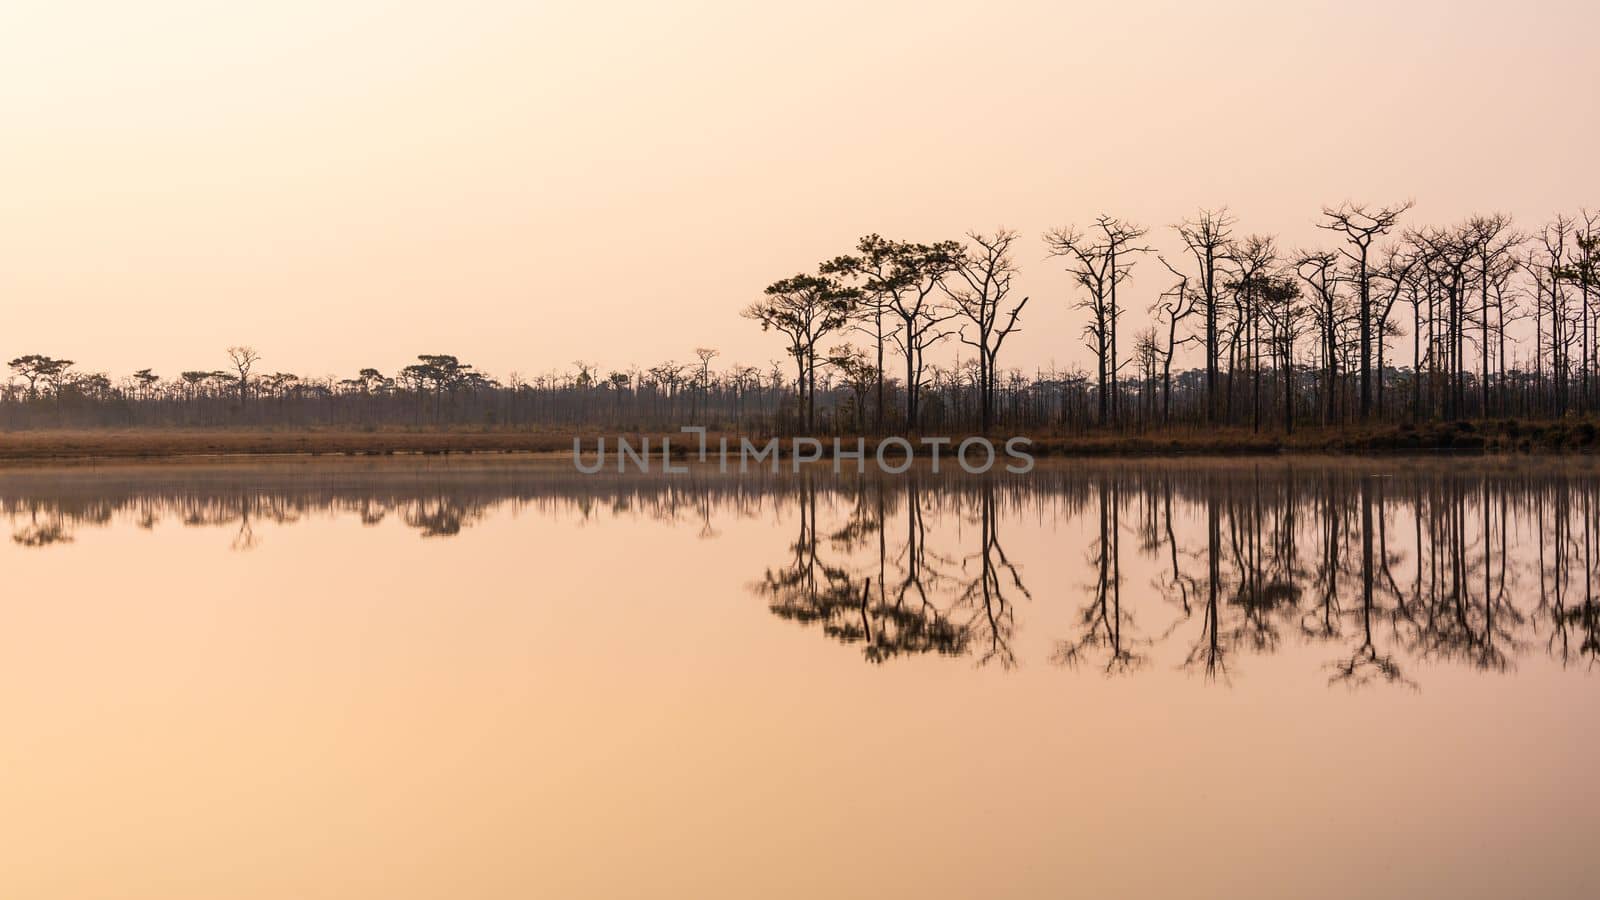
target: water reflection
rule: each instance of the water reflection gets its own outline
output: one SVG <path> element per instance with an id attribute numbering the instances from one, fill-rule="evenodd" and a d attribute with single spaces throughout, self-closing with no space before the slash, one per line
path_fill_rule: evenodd
<path id="1" fill-rule="evenodd" d="M 759 587 L 777 615 L 804 624 L 820 623 L 830 638 L 864 645 L 864 657 L 876 663 L 907 653 L 935 651 L 1009 665 L 1018 598 L 1032 599 L 1021 572 L 1001 545 L 999 506 L 1050 506 L 1052 515 L 1092 522 L 1083 559 L 1087 580 L 1055 599 L 1082 602 L 1051 657 L 1055 664 L 1125 674 L 1145 668 L 1161 650 L 1177 645 L 1176 665 L 1222 681 L 1249 656 L 1275 653 L 1290 638 L 1327 648 L 1329 681 L 1354 685 L 1382 682 L 1415 687 L 1407 661 L 1441 661 L 1504 672 L 1536 642 L 1563 663 L 1600 659 L 1594 580 L 1596 483 L 1591 472 L 1413 464 L 1374 474 L 1349 463 L 1314 468 L 1275 463 L 1176 470 L 1160 466 L 1085 467 L 1044 477 L 1024 488 L 993 480 L 869 484 L 844 493 L 848 511 L 837 531 L 818 527 L 814 486 L 799 489 L 799 528 L 790 565 L 769 570 Z M 934 510 L 972 526 L 940 550 L 931 549 L 926 522 Z M 819 547 L 862 549 L 876 543 L 876 559 L 852 567 L 819 554 Z M 1154 575 L 1131 585 L 1123 573 L 1131 555 Z"/>
<path id="2" fill-rule="evenodd" d="M 819 485 L 810 479 L 795 487 L 798 532 L 787 562 L 768 569 L 755 589 L 767 599 L 774 614 L 803 625 L 821 625 L 824 634 L 847 643 L 861 643 L 866 658 L 877 663 L 902 655 L 936 652 L 954 657 L 981 647 L 981 662 L 1015 663 L 1009 644 L 1015 614 L 1000 572 L 1004 571 L 1017 591 L 1026 594 L 1021 578 L 1000 547 L 992 484 L 983 493 L 977 552 L 963 558 L 930 549 L 920 480 L 912 479 L 895 492 L 881 484 L 851 493 L 851 506 L 839 528 L 823 531 L 817 525 Z M 866 574 L 830 555 L 830 550 L 844 556 L 875 544 L 877 569 Z M 891 506 L 904 505 L 904 532 L 891 554 L 888 532 Z"/>
<path id="3" fill-rule="evenodd" d="M 1043 467 L 1028 478 L 920 474 L 894 478 L 836 478 L 826 472 L 791 476 L 578 476 L 563 467 L 477 464 L 305 464 L 16 471 L 0 476 L 0 508 L 16 546 L 49 552 L 90 528 L 181 526 L 218 530 L 232 549 L 246 553 L 270 538 L 270 530 L 314 517 L 353 518 L 368 527 L 396 521 L 425 539 L 461 538 L 496 513 L 570 518 L 576 525 L 599 518 L 633 517 L 691 529 L 709 541 L 734 528 L 771 536 L 771 555 L 751 562 L 751 589 L 778 619 L 855 648 L 874 665 L 920 656 L 965 657 L 980 666 L 1007 668 L 1031 662 L 1118 676 L 1166 666 L 1222 683 L 1287 646 L 1313 649 L 1331 684 L 1418 686 L 1420 667 L 1443 664 L 1504 673 L 1534 651 L 1567 665 L 1591 667 L 1600 659 L 1600 606 L 1595 597 L 1598 468 L 1584 461 L 1276 461 L 1095 463 Z M 1048 650 L 1031 656 L 1016 647 L 1020 621 L 1051 629 Z M 1028 552 L 1007 551 L 1019 537 Z"/>

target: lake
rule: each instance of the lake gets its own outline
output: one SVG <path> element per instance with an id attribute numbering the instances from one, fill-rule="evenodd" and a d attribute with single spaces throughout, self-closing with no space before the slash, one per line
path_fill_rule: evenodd
<path id="1" fill-rule="evenodd" d="M 0 472 L 5 595 L 0 600 L 0 895 L 7 898 L 864 897 L 1594 897 L 1599 891 L 1600 751 L 1600 466 L 1586 459 L 1300 459 L 1043 462 L 1029 475 L 853 475 L 577 474 L 569 461 L 434 457 L 14 468 Z"/>

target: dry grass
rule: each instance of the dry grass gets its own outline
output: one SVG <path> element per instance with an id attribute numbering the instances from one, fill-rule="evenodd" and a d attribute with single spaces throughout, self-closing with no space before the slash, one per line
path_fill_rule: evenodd
<path id="1" fill-rule="evenodd" d="M 570 451 L 573 434 L 565 432 L 455 431 L 224 430 L 139 429 L 129 430 L 34 431 L 0 433 L 0 460 L 171 458 L 199 456 L 289 454 L 332 455 L 362 455 L 541 452 Z"/>
<path id="2" fill-rule="evenodd" d="M 408 454 L 523 453 L 569 453 L 576 432 L 568 430 L 497 430 L 147 429 L 121 430 L 58 430 L 0 432 L 0 461 L 95 459 L 159 459 L 217 456 L 290 454 L 358 456 Z M 1444 450 L 1490 452 L 1589 452 L 1600 448 L 1600 426 L 1585 420 L 1531 423 L 1507 420 L 1301 430 L 1290 436 L 1245 428 L 1171 429 L 1143 433 L 1033 434 L 1035 456 L 1241 455 L 1289 452 L 1382 453 Z M 693 437 L 669 433 L 677 456 L 692 448 Z M 600 432 L 583 432 L 584 446 L 591 449 Z M 651 435 L 653 446 L 659 446 L 660 435 Z"/>
<path id="3" fill-rule="evenodd" d="M 1171 429 L 1139 434 L 1102 434 L 1039 437 L 1036 452 L 1041 455 L 1240 454 L 1269 453 L 1341 453 L 1358 454 L 1454 451 L 1503 453 L 1536 452 L 1590 453 L 1600 449 L 1600 424 L 1581 419 L 1535 422 L 1506 419 L 1387 425 L 1300 428 L 1289 436 L 1275 431 L 1255 432 L 1248 428 Z"/>

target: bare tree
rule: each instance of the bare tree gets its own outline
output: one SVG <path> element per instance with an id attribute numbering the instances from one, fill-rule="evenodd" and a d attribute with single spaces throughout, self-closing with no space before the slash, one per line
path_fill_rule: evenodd
<path id="1" fill-rule="evenodd" d="M 1165 344 L 1161 351 L 1162 411 L 1162 422 L 1171 422 L 1171 371 L 1173 359 L 1177 348 L 1187 342 L 1200 339 L 1193 334 L 1178 338 L 1178 330 L 1182 322 L 1196 311 L 1195 295 L 1189 288 L 1189 279 L 1181 275 L 1179 282 L 1161 296 L 1151 309 L 1158 322 L 1164 320 L 1166 324 Z"/>
<path id="2" fill-rule="evenodd" d="M 1256 295 L 1259 315 L 1266 324 L 1268 339 L 1280 375 L 1283 405 L 1282 413 L 1285 432 L 1292 433 L 1294 426 L 1294 352 L 1299 339 L 1305 330 L 1301 292 L 1292 275 L 1274 273 L 1262 277 Z"/>
<path id="3" fill-rule="evenodd" d="M 251 370 L 255 364 L 261 359 L 260 355 L 254 348 L 247 345 L 228 347 L 227 354 L 236 372 L 237 386 L 241 411 L 245 408 Z"/>
<path id="4" fill-rule="evenodd" d="M 1088 295 L 1076 304 L 1092 313 L 1090 321 L 1085 327 L 1098 361 L 1098 409 L 1100 425 L 1112 424 L 1116 419 L 1117 408 L 1119 356 L 1117 346 L 1117 326 L 1121 316 L 1116 287 L 1130 276 L 1137 254 L 1149 252 L 1151 248 L 1136 243 L 1148 233 L 1146 228 L 1102 214 L 1088 231 L 1081 231 L 1072 226 L 1050 230 L 1044 237 L 1051 257 L 1067 258 L 1069 272 Z"/>
<path id="5" fill-rule="evenodd" d="M 1574 234 L 1575 252 L 1567 270 L 1567 279 L 1577 284 L 1580 292 L 1580 314 L 1582 337 L 1582 360 L 1581 393 L 1584 412 L 1589 411 L 1595 405 L 1593 372 L 1597 364 L 1596 355 L 1597 334 L 1595 316 L 1600 312 L 1591 298 L 1600 288 L 1600 215 L 1584 209 L 1580 213 Z"/>
<path id="6" fill-rule="evenodd" d="M 1410 282 L 1410 274 L 1418 259 L 1416 254 L 1398 246 L 1390 246 L 1386 252 L 1382 261 L 1372 273 L 1381 290 L 1376 301 L 1377 313 L 1376 317 L 1378 334 L 1376 351 L 1377 361 L 1376 409 L 1381 418 L 1384 413 L 1385 363 L 1387 339 L 1390 335 L 1390 316 L 1403 291 Z"/>
<path id="7" fill-rule="evenodd" d="M 1338 373 L 1338 335 L 1342 317 L 1338 286 L 1340 281 L 1336 254 L 1329 251 L 1309 251 L 1298 254 L 1295 264 L 1298 275 L 1314 292 L 1314 316 L 1320 333 L 1323 368 L 1322 388 L 1323 426 L 1332 425 L 1335 416 Z"/>
<path id="8" fill-rule="evenodd" d="M 1480 357 L 1481 361 L 1480 392 L 1480 414 L 1489 416 L 1492 373 L 1489 354 L 1497 345 L 1490 335 L 1493 329 L 1490 312 L 1492 286 L 1502 281 L 1516 264 L 1515 250 L 1527 239 L 1512 229 L 1510 217 L 1502 213 L 1488 216 L 1475 216 L 1464 225 L 1465 242 L 1472 247 L 1477 258 L 1477 276 L 1479 292 Z"/>
<path id="9" fill-rule="evenodd" d="M 1208 422 L 1215 421 L 1218 413 L 1218 323 L 1219 301 L 1218 267 L 1228 255 L 1234 221 L 1224 208 L 1216 210 L 1201 210 L 1194 219 L 1185 220 L 1174 227 L 1198 267 L 1195 279 L 1198 298 L 1205 322 L 1204 337 L 1206 384 L 1205 417 Z M 1185 276 L 1164 259 L 1163 263 L 1178 276 Z"/>
<path id="10" fill-rule="evenodd" d="M 1465 414 L 1465 360 L 1468 316 L 1467 293 L 1471 281 L 1469 269 L 1476 250 L 1468 234 L 1462 228 L 1429 228 L 1408 236 L 1409 241 L 1424 248 L 1423 269 L 1435 296 L 1436 312 L 1430 316 L 1430 370 L 1443 371 L 1442 412 L 1447 418 Z"/>
<path id="11" fill-rule="evenodd" d="M 968 248 L 960 258 L 955 270 L 960 285 L 948 288 L 947 292 L 960 315 L 971 328 L 970 334 L 964 326 L 960 340 L 978 351 L 979 426 L 981 432 L 988 432 L 993 424 L 994 389 L 998 355 L 1006 338 L 1018 329 L 1018 319 L 1029 298 L 1024 297 L 1012 306 L 1007 300 L 1017 268 L 1010 255 L 1010 249 L 1017 236 L 1015 231 L 1000 229 L 990 236 L 970 231 L 967 236 L 976 246 Z"/>
<path id="12" fill-rule="evenodd" d="M 701 405 L 699 416 L 704 418 L 710 379 L 709 370 L 711 360 L 720 355 L 717 349 L 705 347 L 699 347 L 695 349 L 695 353 L 700 362 L 699 393 L 699 401 Z"/>
<path id="13" fill-rule="evenodd" d="M 1557 416 L 1565 414 L 1567 405 L 1567 381 L 1569 373 L 1570 333 L 1571 313 L 1568 294 L 1565 288 L 1570 258 L 1568 244 L 1574 229 L 1573 221 L 1567 216 L 1558 216 L 1553 222 L 1547 225 L 1540 236 L 1543 247 L 1542 256 L 1537 250 L 1530 254 L 1529 267 L 1535 272 L 1541 293 L 1548 304 L 1545 314 L 1549 329 L 1548 344 L 1550 369 L 1553 392 L 1553 411 Z"/>
<path id="14" fill-rule="evenodd" d="M 1268 284 L 1268 273 L 1278 263 L 1275 239 L 1270 236 L 1252 234 L 1236 244 L 1229 258 L 1236 271 L 1227 285 L 1234 298 L 1234 335 L 1230 343 L 1235 347 L 1242 342 L 1244 346 L 1244 360 L 1251 373 L 1252 428 L 1260 430 L 1262 412 L 1260 365 L 1263 316 L 1259 307 Z M 1233 376 L 1236 366 L 1230 359 L 1228 378 L 1229 388 L 1228 392 L 1230 411 L 1233 395 Z"/>
<path id="15" fill-rule="evenodd" d="M 1319 228 L 1343 234 L 1347 245 L 1340 250 L 1351 263 L 1357 289 L 1357 313 L 1359 325 L 1359 413 L 1362 421 L 1368 417 L 1371 407 L 1371 381 L 1370 372 L 1373 322 L 1370 289 L 1372 272 L 1368 262 L 1373 240 L 1393 229 L 1401 215 L 1413 205 L 1411 200 L 1396 206 L 1373 209 L 1348 202 L 1336 208 L 1323 207 L 1323 215 L 1327 221 L 1318 224 Z"/>

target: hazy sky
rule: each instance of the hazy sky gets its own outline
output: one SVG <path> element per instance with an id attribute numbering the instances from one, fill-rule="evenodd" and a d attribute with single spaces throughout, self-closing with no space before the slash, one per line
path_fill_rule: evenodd
<path id="1" fill-rule="evenodd" d="M 1411 222 L 1452 220 L 1472 210 L 1511 212 L 1526 224 L 1600 200 L 1595 50 L 1600 14 L 1590 3 L 1371 2 L 973 3 L 691 3 L 113 2 L 11 0 L 0 6 L 0 172 L 0 355 L 47 352 L 117 376 L 147 364 L 162 373 L 221 366 L 227 344 L 256 344 L 269 370 L 345 375 L 364 365 L 392 371 L 420 352 L 452 352 L 495 374 L 544 372 L 582 358 L 612 368 L 690 357 L 697 344 L 722 348 L 723 362 L 777 359 L 781 343 L 736 315 L 768 282 L 846 250 L 862 232 L 927 241 L 1003 225 L 1022 231 L 1020 290 L 1032 296 L 1023 331 L 1006 348 L 1013 365 L 1082 361 L 1079 314 L 1039 232 L 1109 211 L 1159 230 L 1202 205 L 1228 204 L 1244 230 L 1278 231 L 1290 247 L 1320 238 L 1310 225 L 1323 202 L 1417 200 Z M 1131 291 L 1140 307 L 1168 283 L 1153 258 L 1137 269 Z"/>

